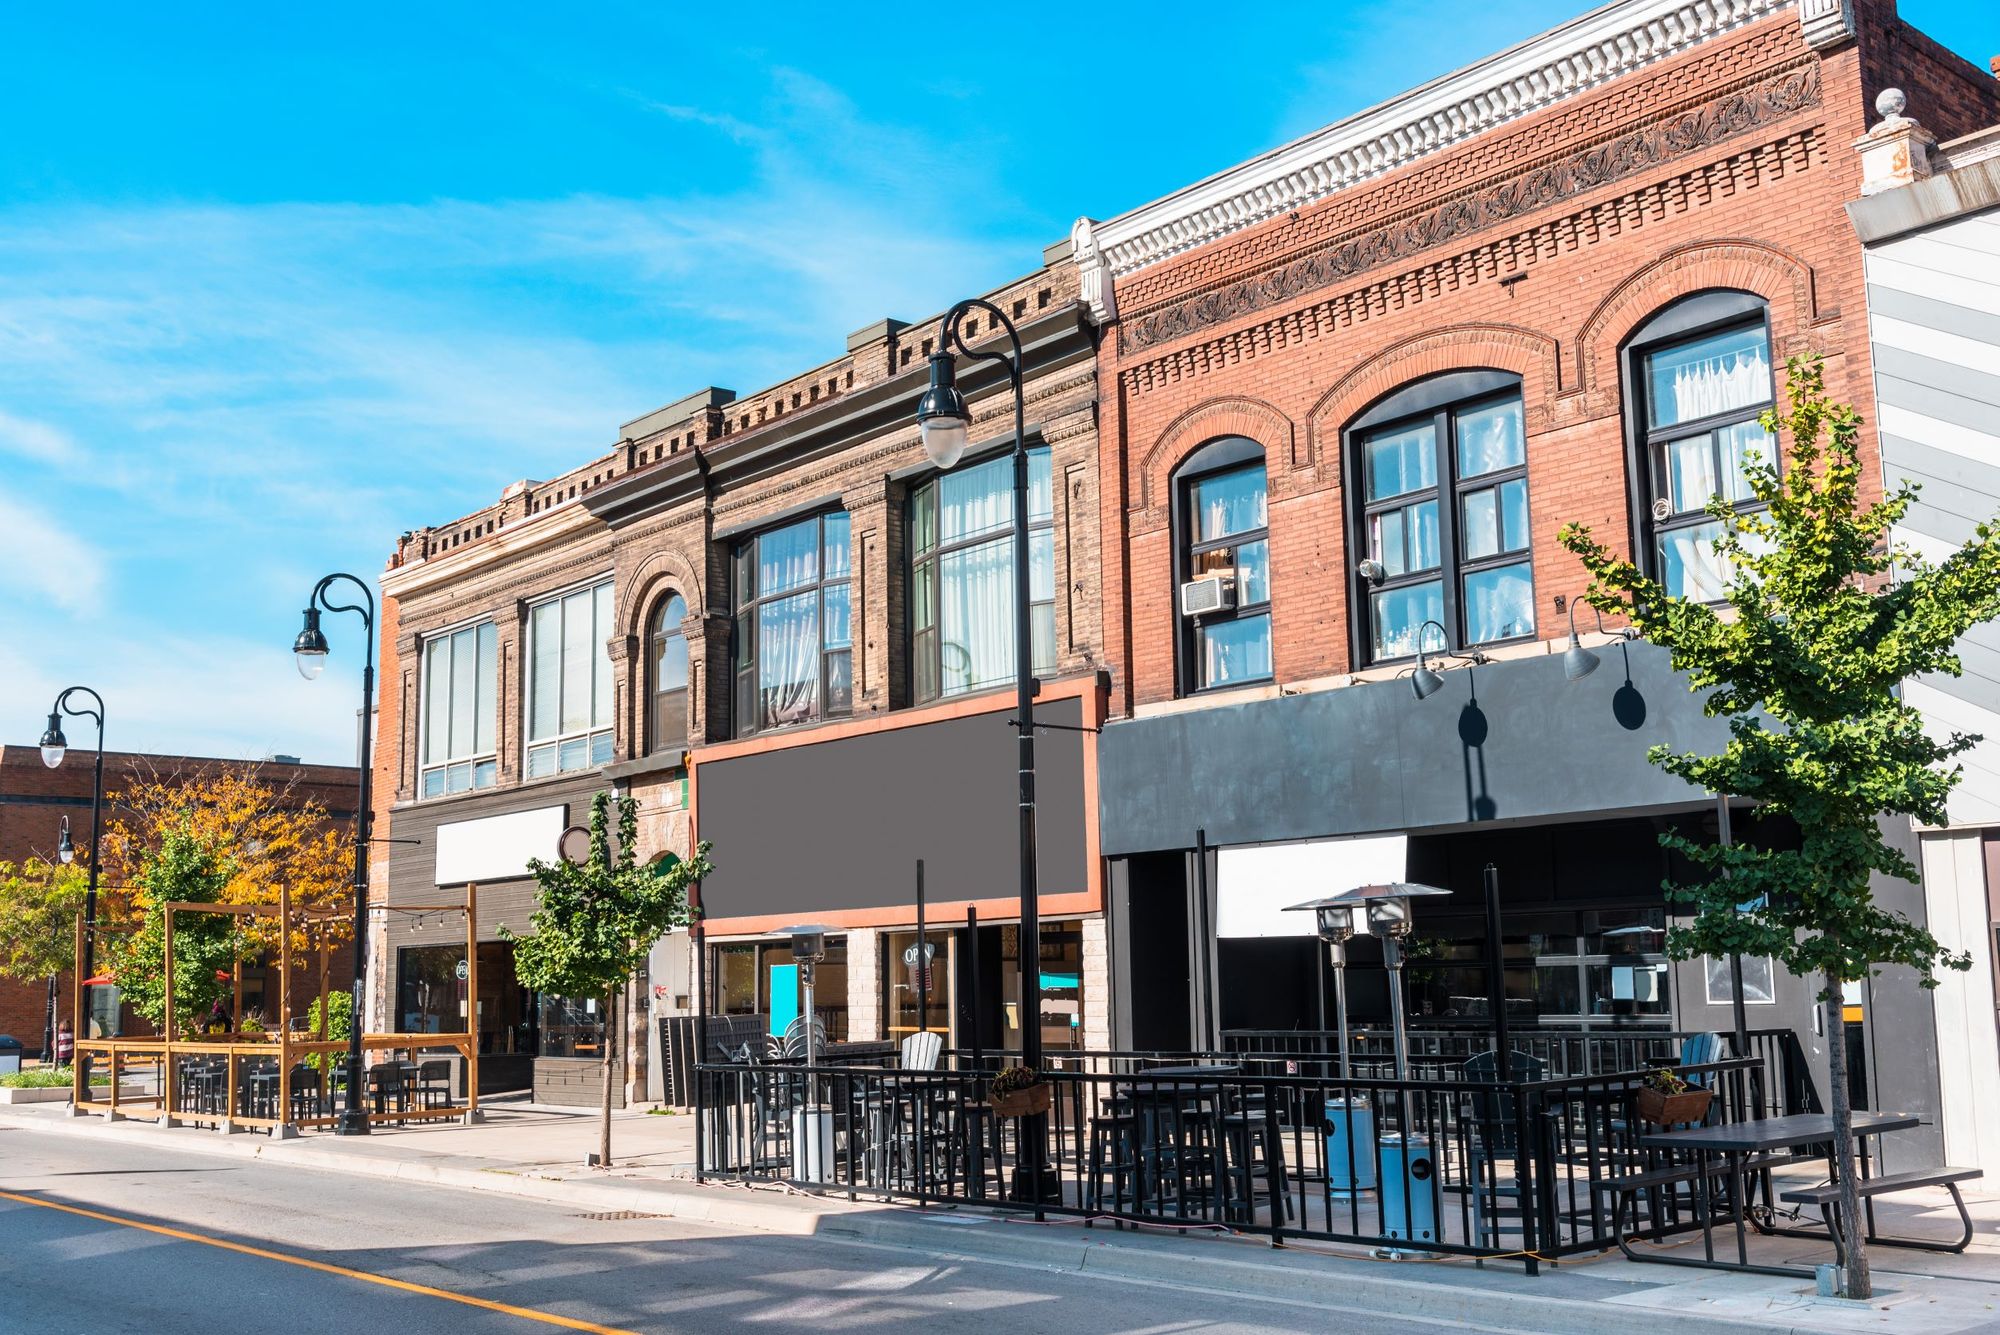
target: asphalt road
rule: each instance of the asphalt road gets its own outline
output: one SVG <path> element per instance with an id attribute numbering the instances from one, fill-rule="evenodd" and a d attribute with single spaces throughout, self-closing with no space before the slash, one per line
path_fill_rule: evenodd
<path id="1" fill-rule="evenodd" d="M 0 1128 L 0 1332 L 166 1335 L 470 1332 L 519 1335 L 562 1329 L 621 1332 L 773 1331 L 1073 1332 L 1163 1335 L 1168 1332 L 1367 1332 L 1475 1327 L 1361 1315 L 1210 1291 L 866 1244 L 733 1231 L 657 1218 L 598 1220 L 564 1207 L 501 1196 L 278 1167 L 161 1148 L 104 1145 L 17 1128 Z"/>

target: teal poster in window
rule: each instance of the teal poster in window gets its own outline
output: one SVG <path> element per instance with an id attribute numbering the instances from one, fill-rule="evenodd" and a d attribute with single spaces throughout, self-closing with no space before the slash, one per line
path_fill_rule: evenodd
<path id="1" fill-rule="evenodd" d="M 769 974 L 770 1020 L 769 1032 L 773 1036 L 782 1038 L 788 1027 L 799 1016 L 798 966 L 794 964 L 772 966 Z"/>

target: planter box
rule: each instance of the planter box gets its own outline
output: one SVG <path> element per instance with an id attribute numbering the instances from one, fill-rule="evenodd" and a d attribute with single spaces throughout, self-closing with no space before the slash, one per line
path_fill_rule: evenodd
<path id="1" fill-rule="evenodd" d="M 0 1087 L 0 1104 L 22 1104 L 63 1103 L 69 1100 L 71 1093 L 69 1086 L 50 1088 L 26 1088 Z M 139 1086 L 126 1086 L 121 1088 L 119 1096 L 121 1100 L 146 1097 L 151 1091 Z M 109 1100 L 109 1086 L 93 1087 L 93 1100 Z"/>
<path id="2" fill-rule="evenodd" d="M 1666 1094 L 1655 1089 L 1641 1088 L 1637 1093 L 1636 1108 L 1639 1120 L 1665 1126 L 1701 1123 L 1707 1116 L 1714 1093 L 1706 1089 L 1694 1089 L 1678 1094 Z"/>
<path id="3" fill-rule="evenodd" d="M 990 1097 L 989 1102 L 996 1115 L 1004 1117 L 1021 1117 L 1045 1114 L 1050 1110 L 1052 1103 L 1052 1087 L 1045 1083 Z"/>

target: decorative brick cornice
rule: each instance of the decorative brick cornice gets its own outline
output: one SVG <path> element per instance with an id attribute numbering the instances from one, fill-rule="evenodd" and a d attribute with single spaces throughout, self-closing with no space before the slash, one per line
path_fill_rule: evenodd
<path id="1" fill-rule="evenodd" d="M 1794 0 L 1629 0 L 1597 11 L 1140 208 L 1103 222 L 1082 219 L 1072 233 L 1083 292 L 1100 319 L 1113 312 L 1107 277 L 1124 275 L 1306 205 L 1487 131 L 1589 91 L 1631 71 L 1673 56 L 1791 6 Z"/>
<path id="2" fill-rule="evenodd" d="M 1299 462 L 1295 455 L 1296 428 L 1290 418 L 1269 402 L 1247 397 L 1234 396 L 1202 402 L 1172 421 L 1142 460 L 1135 479 L 1141 492 L 1128 503 L 1131 511 L 1158 525 L 1165 523 L 1168 481 L 1174 467 L 1192 451 L 1207 442 L 1225 436 L 1239 436 L 1255 441 L 1265 449 L 1268 474 L 1279 475 Z"/>
<path id="3" fill-rule="evenodd" d="M 1198 342 L 1185 344 L 1120 372 L 1119 391 L 1128 397 L 1214 368 L 1244 361 L 1365 322 L 1381 314 L 1435 299 L 1480 282 L 1492 282 L 1605 239 L 1698 206 L 1719 193 L 1757 188 L 1763 182 L 1812 169 L 1818 150 L 1819 135 L 1809 126 L 1766 143 L 1736 150 L 1723 160 L 1710 162 L 1464 251 L 1452 253 Z"/>
<path id="4" fill-rule="evenodd" d="M 1375 224 L 1254 275 L 1172 300 L 1151 310 L 1132 313 L 1119 327 L 1120 352 L 1130 354 L 1277 305 L 1359 274 L 1468 237 L 1536 211 L 1706 149 L 1820 103 L 1821 88 L 1816 61 L 1798 65 L 1591 146 L 1464 193 L 1440 205 Z"/>

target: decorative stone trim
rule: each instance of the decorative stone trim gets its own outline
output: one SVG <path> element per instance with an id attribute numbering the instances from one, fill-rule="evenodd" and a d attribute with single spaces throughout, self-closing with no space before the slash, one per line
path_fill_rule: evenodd
<path id="1" fill-rule="evenodd" d="M 1156 523 L 1164 523 L 1167 481 L 1174 467 L 1196 447 L 1221 436 L 1240 436 L 1256 441 L 1266 451 L 1267 471 L 1276 473 L 1280 464 L 1294 460 L 1295 424 L 1279 409 L 1263 401 L 1245 397 L 1232 397 L 1209 401 L 1188 410 L 1167 427 L 1143 459 L 1137 474 L 1140 494 L 1133 509 Z"/>
<path id="2" fill-rule="evenodd" d="M 1252 276 L 1174 300 L 1126 320 L 1119 328 L 1120 352 L 1133 353 L 1298 297 L 1361 273 L 1464 238 L 1715 145 L 1820 103 L 1821 86 L 1816 62 L 1794 67 L 1706 101 L 1683 115 L 1660 119 L 1415 214 L 1382 222 Z"/>
<path id="3" fill-rule="evenodd" d="M 1512 372 L 1524 378 L 1527 433 L 1535 435 L 1551 426 L 1550 406 L 1559 390 L 1560 359 L 1557 339 L 1539 331 L 1512 325 L 1470 324 L 1425 332 L 1393 345 L 1349 371 L 1314 403 L 1306 421 L 1315 459 L 1337 460 L 1341 430 L 1371 403 L 1403 385 L 1442 372 L 1488 368 Z"/>
<path id="4" fill-rule="evenodd" d="M 1601 240 L 1698 206 L 1711 194 L 1755 188 L 1768 179 L 1812 169 L 1819 153 L 1817 132 L 1808 127 L 1774 141 L 1737 151 L 1731 156 L 1480 245 L 1197 343 L 1187 344 L 1120 373 L 1120 392 L 1130 396 L 1219 367 L 1234 364 L 1357 325 L 1388 311 L 1410 307 L 1478 283 L 1495 281 Z"/>
<path id="5" fill-rule="evenodd" d="M 1722 287 L 1757 293 L 1773 306 L 1773 334 L 1783 355 L 1802 349 L 1783 344 L 1787 333 L 1797 338 L 1829 317 L 1818 310 L 1814 272 L 1805 261 L 1770 243 L 1747 237 L 1698 241 L 1670 250 L 1626 279 L 1608 294 L 1582 325 L 1577 338 L 1575 382 L 1587 399 L 1607 393 L 1618 381 L 1616 353 L 1627 332 L 1653 312 L 1684 295 Z"/>
<path id="6" fill-rule="evenodd" d="M 1309 204 L 1501 125 L 1582 94 L 1624 74 L 1675 55 L 1793 5 L 1793 0 L 1629 0 L 1602 9 L 1152 203 L 1102 223 L 1080 220 L 1072 234 L 1084 300 L 1099 321 L 1115 316 L 1110 280 Z"/>

